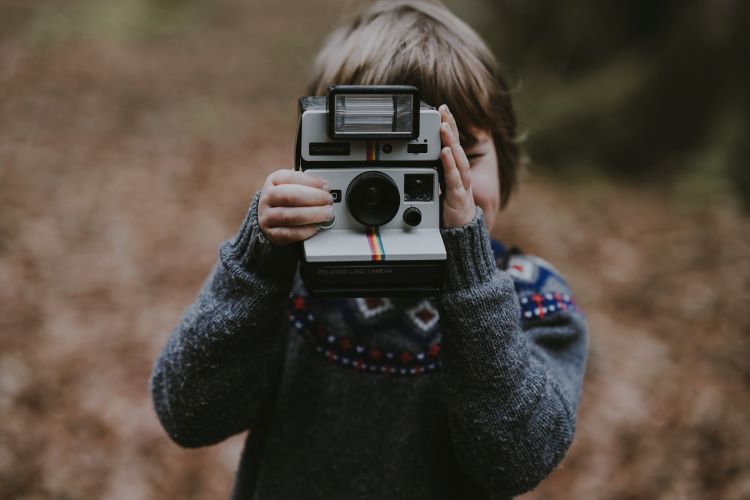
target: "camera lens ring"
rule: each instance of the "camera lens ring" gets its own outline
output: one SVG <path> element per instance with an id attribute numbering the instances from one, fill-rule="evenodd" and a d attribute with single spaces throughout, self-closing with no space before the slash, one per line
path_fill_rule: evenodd
<path id="1" fill-rule="evenodd" d="M 381 172 L 375 171 L 368 171 L 358 175 L 349 184 L 346 194 L 346 205 L 353 218 L 365 226 L 381 226 L 386 224 L 395 217 L 399 210 L 401 196 L 397 185 L 391 177 Z"/>

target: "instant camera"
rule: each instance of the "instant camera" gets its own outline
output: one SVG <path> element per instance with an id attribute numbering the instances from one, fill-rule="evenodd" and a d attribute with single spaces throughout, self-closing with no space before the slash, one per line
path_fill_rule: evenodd
<path id="1" fill-rule="evenodd" d="M 446 261 L 446 251 L 439 231 L 441 210 L 440 115 L 436 109 L 420 101 L 418 88 L 411 86 L 339 86 L 329 87 L 327 96 L 303 97 L 299 100 L 299 126 L 296 147 L 296 168 L 328 182 L 334 199 L 334 218 L 322 224 L 317 234 L 303 243 L 301 274 L 308 291 L 317 296 L 360 296 L 435 295 L 440 289 Z"/>

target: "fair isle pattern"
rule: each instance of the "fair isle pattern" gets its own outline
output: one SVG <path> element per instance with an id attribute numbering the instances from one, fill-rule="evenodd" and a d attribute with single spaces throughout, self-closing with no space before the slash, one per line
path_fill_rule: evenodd
<path id="1" fill-rule="evenodd" d="M 306 291 L 302 285 L 290 296 L 288 318 L 295 331 L 311 344 L 316 353 L 332 364 L 364 372 L 400 376 L 421 375 L 439 369 L 440 336 L 438 327 L 439 312 L 427 298 L 405 312 L 412 328 L 405 334 L 424 345 L 424 350 L 416 351 L 387 349 L 363 345 L 356 337 L 338 336 L 329 333 L 310 308 Z M 576 304 L 566 281 L 554 267 L 541 258 L 518 253 L 517 249 L 506 250 L 502 244 L 493 240 L 491 244 L 498 268 L 505 270 L 512 276 L 521 307 L 521 325 L 525 329 L 539 323 L 569 313 L 584 314 Z M 355 325 L 354 312 L 366 321 L 394 312 L 395 303 L 389 298 L 358 298 L 354 299 L 327 299 L 332 307 L 340 307 L 345 322 Z M 389 325 L 398 319 L 392 317 L 385 320 Z M 360 323 L 360 328 L 367 330 L 367 326 Z"/>
<path id="2" fill-rule="evenodd" d="M 357 305 L 359 311 L 365 319 L 370 319 L 380 314 L 393 308 L 393 304 L 391 300 L 385 297 L 381 298 L 377 297 L 378 298 L 358 298 L 354 299 Z"/>
<path id="3" fill-rule="evenodd" d="M 439 318 L 439 313 L 437 310 L 429 300 L 425 299 L 415 307 L 408 310 L 407 314 L 418 328 L 418 331 L 423 334 L 427 334 L 437 325 Z"/>
<path id="4" fill-rule="evenodd" d="M 536 290 L 541 290 L 556 282 L 557 287 L 561 287 L 568 288 L 568 285 L 560 273 L 549 263 L 543 259 L 533 255 L 517 254 L 511 256 L 508 262 L 506 271 L 513 277 L 516 288 L 532 288 Z"/>
<path id="5" fill-rule="evenodd" d="M 580 312 L 572 296 L 566 293 L 555 292 L 542 294 L 536 293 L 531 293 L 520 297 L 520 303 L 523 323 L 530 323 L 532 319 L 542 319 L 554 316 L 558 313 L 570 310 Z"/>
<path id="6" fill-rule="evenodd" d="M 569 285 L 559 272 L 553 266 L 543 259 L 532 255 L 512 255 L 508 261 L 507 272 L 513 277 L 521 308 L 522 324 L 526 327 L 536 323 L 540 320 L 549 319 L 568 311 L 579 314 L 584 315 L 582 311 L 577 305 L 570 291 Z"/>
<path id="7" fill-rule="evenodd" d="M 405 376 L 420 375 L 437 369 L 440 364 L 439 358 L 440 344 L 436 341 L 426 351 L 418 352 L 386 350 L 375 347 L 367 347 L 348 337 L 344 337 L 327 334 L 321 323 L 317 321 L 314 314 L 309 310 L 306 298 L 295 294 L 290 300 L 289 315 L 289 320 L 295 331 L 312 344 L 316 352 L 327 359 L 331 363 L 361 371 L 389 375 Z"/>

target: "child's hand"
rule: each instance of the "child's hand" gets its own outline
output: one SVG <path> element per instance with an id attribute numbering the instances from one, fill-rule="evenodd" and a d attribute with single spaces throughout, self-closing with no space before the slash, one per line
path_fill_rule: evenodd
<path id="1" fill-rule="evenodd" d="M 331 219 L 334 215 L 332 204 L 334 199 L 330 192 L 330 186 L 322 180 L 302 172 L 283 169 L 274 172 L 268 176 L 262 188 L 257 210 L 259 226 L 266 237 L 271 243 L 280 246 L 286 245 L 307 239 L 314 235 L 320 228 L 319 224 Z"/>
<path id="2" fill-rule="evenodd" d="M 455 120 L 448 108 L 444 103 L 439 109 L 441 120 L 441 127 L 440 132 L 442 147 L 440 156 L 444 171 L 445 185 L 445 191 L 443 203 L 443 227 L 460 227 L 470 222 L 475 216 L 476 208 L 471 187 L 471 179 L 470 164 L 465 152 L 459 141 L 459 134 Z"/>

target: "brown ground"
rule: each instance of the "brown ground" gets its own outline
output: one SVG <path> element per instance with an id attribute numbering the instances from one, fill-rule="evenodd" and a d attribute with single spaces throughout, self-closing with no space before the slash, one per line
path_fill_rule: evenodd
<path id="1" fill-rule="evenodd" d="M 143 19 L 159 13 L 142 7 L 102 7 L 98 2 L 68 2 L 80 9 L 29 7 L 13 1 L 0 31 L 0 499 L 225 498 L 243 445 L 241 435 L 209 449 L 186 451 L 170 442 L 156 420 L 146 388 L 152 362 L 215 259 L 217 244 L 236 230 L 250 197 L 270 170 L 290 166 L 296 96 L 302 87 L 297 75 L 330 23 L 310 23 L 336 13 L 330 6 L 310 11 L 270 0 L 262 5 L 211 10 L 188 3 L 174 26 Z M 550 260 L 567 275 L 590 322 L 591 346 L 577 439 L 563 465 L 529 498 L 750 498 L 750 363 L 746 362 L 750 347 L 750 223 L 738 213 L 734 201 L 716 196 L 708 203 L 687 202 L 664 187 L 622 187 L 606 181 L 568 182 L 537 170 L 500 218 L 494 235 Z M 92 11 L 108 22 L 86 23 Z"/>

